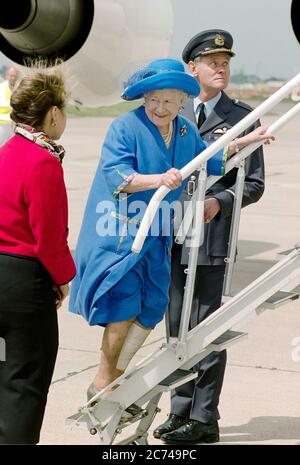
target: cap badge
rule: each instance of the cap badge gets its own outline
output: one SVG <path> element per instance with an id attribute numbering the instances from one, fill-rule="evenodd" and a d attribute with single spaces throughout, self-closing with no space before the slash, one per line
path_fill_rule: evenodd
<path id="1" fill-rule="evenodd" d="M 214 39 L 215 44 L 219 46 L 223 46 L 224 44 L 224 39 L 220 34 L 216 34 L 215 41 Z"/>

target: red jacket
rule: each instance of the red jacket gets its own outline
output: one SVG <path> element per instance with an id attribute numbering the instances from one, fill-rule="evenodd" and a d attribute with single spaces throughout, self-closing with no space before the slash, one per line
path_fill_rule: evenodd
<path id="1" fill-rule="evenodd" d="M 76 272 L 74 263 L 67 243 L 68 229 L 68 214 L 67 195 L 63 175 L 63 170 L 59 160 L 41 147 L 19 135 L 14 135 L 0 150 L 0 252 L 37 258 L 44 265 L 56 284 L 63 284 L 69 282 L 74 276 Z"/>

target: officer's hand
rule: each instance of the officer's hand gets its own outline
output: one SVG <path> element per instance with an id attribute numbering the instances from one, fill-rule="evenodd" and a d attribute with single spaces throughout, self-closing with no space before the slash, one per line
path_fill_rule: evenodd
<path id="1" fill-rule="evenodd" d="M 171 168 L 171 169 L 164 173 L 160 175 L 161 177 L 160 181 L 161 181 L 160 185 L 163 186 L 163 185 L 167 187 L 172 190 L 174 190 L 178 188 L 182 183 L 182 177 L 179 170 L 175 169 L 176 168 Z"/>
<path id="2" fill-rule="evenodd" d="M 221 208 L 220 205 L 219 201 L 215 198 L 209 198 L 204 201 L 204 222 L 207 223 L 208 223 L 217 215 Z"/>

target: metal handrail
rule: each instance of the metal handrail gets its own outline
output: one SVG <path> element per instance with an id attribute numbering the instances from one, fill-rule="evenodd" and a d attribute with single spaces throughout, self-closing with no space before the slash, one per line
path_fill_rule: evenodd
<path id="1" fill-rule="evenodd" d="M 226 163 L 225 171 L 225 175 L 234 168 L 239 166 L 241 162 L 247 158 L 251 154 L 259 147 L 264 143 L 262 142 L 256 142 L 249 145 L 240 151 L 234 156 Z M 192 205 L 193 207 L 193 197 L 196 196 L 196 191 L 192 198 L 187 207 L 183 220 L 178 229 L 177 236 L 176 234 L 175 242 L 181 244 L 183 243 L 187 234 L 191 224 L 193 216 Z M 277 132 L 281 129 L 293 118 L 300 112 L 300 102 L 291 108 L 288 112 L 283 115 L 277 120 L 268 128 L 267 133 L 275 134 Z M 222 176 L 209 176 L 207 182 L 207 189 L 211 188 Z"/>
<path id="2" fill-rule="evenodd" d="M 217 153 L 264 114 L 273 108 L 284 98 L 291 93 L 294 88 L 300 84 L 300 73 L 289 81 L 276 92 L 233 127 L 185 166 L 180 171 L 183 180 L 189 176 Z M 154 194 L 147 208 L 136 236 L 131 249 L 133 253 L 140 253 L 156 213 L 162 200 L 171 191 L 165 186 L 161 186 Z M 294 109 L 294 108 L 281 117 L 279 122 L 275 123 L 275 129 L 277 130 L 281 127 L 298 112 L 300 108 Z M 247 147 L 237 154 L 239 160 L 247 149 L 250 150 L 247 156 L 255 150 L 253 146 L 259 146 L 263 143 L 255 143 Z"/>

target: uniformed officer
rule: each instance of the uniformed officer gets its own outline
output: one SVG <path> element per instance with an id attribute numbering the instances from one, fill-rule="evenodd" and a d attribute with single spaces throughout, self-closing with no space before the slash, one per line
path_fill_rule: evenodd
<path id="1" fill-rule="evenodd" d="M 245 103 L 229 98 L 224 91 L 227 87 L 230 75 L 230 61 L 234 54 L 232 50 L 233 39 L 229 32 L 218 29 L 204 31 L 193 37 L 184 48 L 182 56 L 190 71 L 198 80 L 201 87 L 199 96 L 186 102 L 182 114 L 197 124 L 202 138 L 211 143 L 246 116 L 251 111 L 251 107 Z M 226 351 L 212 353 L 194 367 L 199 377 L 175 389 L 171 394 L 171 412 L 168 419 L 154 431 L 154 437 L 177 443 L 202 442 L 210 443 L 219 441 L 218 419 L 220 418 L 218 410 L 219 398 L 222 386 L 226 361 Z M 203 245 L 199 248 L 199 254 L 190 324 L 191 329 L 220 307 L 221 301 L 227 252 L 234 199 L 237 169 L 233 169 L 208 190 L 205 202 L 204 213 L 205 228 Z M 179 327 L 186 276 L 184 271 L 188 262 L 188 247 L 174 244 L 172 251 L 172 267 L 170 293 L 169 318 L 170 336 L 177 337 Z M 264 165 L 262 148 L 258 148 L 246 161 L 246 175 L 242 206 L 244 207 L 259 200 L 264 190 Z M 182 198 L 183 202 L 189 200 L 193 192 L 194 178 L 188 183 Z M 257 122 L 240 136 L 250 132 L 260 124 Z M 236 151 L 240 150 L 238 137 L 236 143 Z"/>

